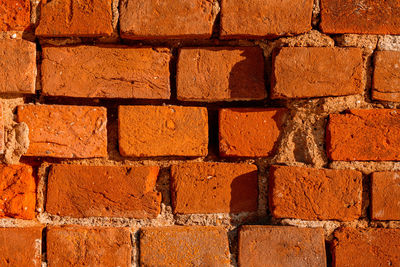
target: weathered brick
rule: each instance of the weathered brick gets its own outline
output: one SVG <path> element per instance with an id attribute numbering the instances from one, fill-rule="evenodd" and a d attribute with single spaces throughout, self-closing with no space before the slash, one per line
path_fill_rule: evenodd
<path id="1" fill-rule="evenodd" d="M 322 266 L 326 266 L 325 244 L 324 233 L 323 229 L 319 228 L 303 228 L 280 226 L 242 226 L 239 233 L 239 266 L 263 267 L 288 266 Z"/>
<path id="2" fill-rule="evenodd" d="M 187 163 L 171 166 L 171 190 L 174 213 L 186 214 L 217 213 L 232 213 L 256 211 L 258 199 L 258 185 L 257 166 L 248 164 L 218 163 L 210 163 L 205 162 L 201 163 Z"/>
<path id="3" fill-rule="evenodd" d="M 3 109 L 3 105 L 4 104 L 0 103 L 0 154 L 3 154 L 4 152 L 5 140 L 5 131 L 4 124 Z"/>
<path id="4" fill-rule="evenodd" d="M 42 37 L 73 37 L 77 36 L 82 37 L 94 37 L 107 36 L 111 35 L 113 31 L 112 20 L 111 0 L 93 0 L 89 1 L 83 0 L 41 0 L 41 4 L 40 8 L 41 12 L 38 26 L 36 30 L 36 35 Z"/>
<path id="5" fill-rule="evenodd" d="M 377 172 L 372 174 L 371 185 L 371 215 L 372 219 L 377 220 L 400 220 L 400 172 Z"/>
<path id="6" fill-rule="evenodd" d="M 171 227 L 151 227 L 142 229 L 140 237 L 140 265 L 143 266 L 230 266 L 228 240 L 226 231 L 222 227 L 200 226 L 184 227 L 186 226 L 173 226 Z"/>
<path id="7" fill-rule="evenodd" d="M 332 249 L 332 255 L 333 259 L 332 266 L 337 267 L 342 266 L 355 267 L 364 266 L 368 267 L 381 266 L 400 266 L 400 251 L 399 247 L 400 233 L 400 229 L 389 229 L 375 228 L 364 229 L 342 228 L 334 232 L 334 238 Z"/>
<path id="8" fill-rule="evenodd" d="M 33 219 L 35 216 L 36 194 L 36 184 L 35 179 L 32 174 L 32 167 L 23 165 L 12 165 L 4 166 L 0 166 L 0 177 L 2 177 L 0 184 L 0 217 L 9 217 L 25 219 Z"/>
<path id="9" fill-rule="evenodd" d="M 177 96 L 179 100 L 194 101 L 221 101 L 244 100 L 254 100 L 266 98 L 266 92 L 264 80 L 264 59 L 262 50 L 257 47 L 241 47 L 231 48 L 225 47 L 213 48 L 210 47 L 206 48 L 184 48 L 180 50 L 177 73 Z"/>
<path id="10" fill-rule="evenodd" d="M 40 156 L 51 157 L 74 158 L 107 157 L 107 131 L 106 126 L 107 122 L 106 109 L 102 107 L 76 106 L 56 105 L 23 105 L 18 107 L 17 118 L 18 122 L 25 122 L 29 128 L 29 135 L 30 143 L 29 148 L 25 156 Z"/>
<path id="11" fill-rule="evenodd" d="M 363 91 L 362 83 L 363 71 L 363 61 L 361 49 L 357 48 L 301 47 L 285 47 L 274 53 L 273 58 L 273 70 L 271 80 L 271 98 L 275 99 L 280 98 L 301 98 L 331 96 L 339 96 L 357 94 L 361 94 Z"/>
<path id="12" fill-rule="evenodd" d="M 203 39 L 211 38 L 213 26 L 217 11 L 216 1 L 204 0 L 171 0 L 149 0 L 145 1 L 137 0 L 122 0 L 120 7 L 120 29 L 122 38 L 137 39 L 175 39 L 173 38 L 182 39 L 190 38 Z"/>
<path id="13" fill-rule="evenodd" d="M 5 267 L 22 266 L 29 266 L 38 267 L 42 266 L 41 256 L 42 228 L 38 227 L 32 227 L 28 228 L 0 228 L 0 260 L 1 266 Z"/>
<path id="14" fill-rule="evenodd" d="M 246 157 L 264 157 L 271 156 L 275 153 L 276 145 L 283 127 L 286 117 L 287 110 L 283 108 L 270 108 L 266 109 L 254 108 L 232 108 L 230 109 L 221 109 L 219 112 L 219 148 L 221 156 Z"/>
<path id="15" fill-rule="evenodd" d="M 47 229 L 47 258 L 48 266 L 115 266 L 126 267 L 131 266 L 131 241 L 129 229 L 125 228 L 91 227 L 68 226 L 64 227 L 52 226 Z"/>
<path id="16" fill-rule="evenodd" d="M 28 29 L 30 25 L 30 0 L 4 0 L 0 2 L 0 31 L 23 31 Z"/>
<path id="17" fill-rule="evenodd" d="M 400 102 L 400 52 L 394 51 L 377 51 L 374 58 L 374 63 L 373 86 L 372 95 L 373 99 L 387 101 Z"/>
<path id="18" fill-rule="evenodd" d="M 269 195 L 271 212 L 275 218 L 294 218 L 310 220 L 331 220 L 350 221 L 359 218 L 361 214 L 362 202 L 362 173 L 352 170 L 340 170 L 318 169 L 298 167 L 276 166 L 272 166 L 270 170 Z"/>
<path id="19" fill-rule="evenodd" d="M 366 34 L 400 34 L 400 6 L 397 0 L 367 0 L 363 1 L 343 0 L 321 0 L 321 30 L 326 33 L 335 34 L 345 33 Z"/>
<path id="20" fill-rule="evenodd" d="M 37 71 L 36 66 L 36 47 L 35 43 L 23 40 L 8 40 L 4 39 L 0 41 L 0 51 L 2 51 L 2 55 L 0 57 L 0 93 L 16 93 L 31 94 L 35 93 L 35 87 Z"/>
<path id="21" fill-rule="evenodd" d="M 328 157 L 332 160 L 351 161 L 359 160 L 360 161 L 373 161 L 396 160 L 400 160 L 400 114 L 397 110 L 389 109 L 372 109 L 368 110 L 351 110 L 346 114 L 330 114 L 329 121 L 327 128 L 326 139 L 326 144 Z"/>
<path id="22" fill-rule="evenodd" d="M 285 35 L 293 35 L 303 33 L 311 30 L 311 21 L 313 5 L 313 0 L 285 0 L 281 1 L 271 0 L 222 0 L 221 7 L 221 38 L 256 38 L 275 37 Z"/>
<path id="23" fill-rule="evenodd" d="M 95 98 L 135 98 L 168 99 L 170 96 L 170 86 L 169 63 L 171 56 L 169 49 L 163 48 L 156 49 L 148 48 L 131 48 L 123 46 L 111 47 L 99 47 L 82 45 L 74 47 L 45 47 L 43 51 L 42 74 L 42 84 L 44 95 Z"/>
<path id="24" fill-rule="evenodd" d="M 155 218 L 160 212 L 161 194 L 153 191 L 155 186 L 159 169 L 158 167 L 103 166 L 60 165 L 53 165 L 49 174 L 48 180 L 46 209 L 48 213 L 62 216 L 79 217 L 118 217 L 141 218 Z"/>
<path id="25" fill-rule="evenodd" d="M 206 108 L 196 107 L 168 106 L 119 106 L 119 148 L 121 155 L 126 156 L 140 157 L 153 156 L 206 156 L 208 152 L 208 117 Z"/>

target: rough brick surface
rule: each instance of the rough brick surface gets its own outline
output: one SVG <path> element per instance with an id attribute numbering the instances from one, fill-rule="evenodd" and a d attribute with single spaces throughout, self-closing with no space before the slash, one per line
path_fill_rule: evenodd
<path id="1" fill-rule="evenodd" d="M 246 266 L 258 267 L 293 266 L 306 267 L 313 266 L 326 266 L 325 246 L 324 233 L 323 229 L 317 228 L 316 229 L 278 226 L 244 226 L 240 228 L 239 239 L 239 266 Z"/>
<path id="2" fill-rule="evenodd" d="M 335 239 L 332 248 L 333 264 L 331 265 L 335 267 L 344 266 L 353 267 L 364 266 L 368 267 L 381 266 L 400 266 L 400 251 L 399 247 L 400 233 L 400 229 L 366 229 L 342 228 L 334 233 Z"/>
<path id="3" fill-rule="evenodd" d="M 42 76 L 42 85 L 44 94 L 54 96 L 87 97 L 92 98 L 135 98 L 168 99 L 170 96 L 170 90 L 169 63 L 171 55 L 169 49 L 163 48 L 158 49 L 146 48 L 131 48 L 122 46 L 112 47 L 79 46 L 75 47 L 47 47 L 43 49 Z"/>
<path id="4" fill-rule="evenodd" d="M 372 174 L 371 183 L 371 215 L 372 219 L 379 220 L 400 220 L 400 172 L 378 172 Z"/>
<path id="5" fill-rule="evenodd" d="M 272 166 L 270 170 L 269 195 L 270 201 L 270 208 L 273 216 L 277 218 L 295 218 L 309 220 L 331 220 L 350 221 L 359 218 L 361 214 L 362 188 L 362 173 L 352 170 L 339 170 L 317 169 L 298 167 Z"/>
<path id="6" fill-rule="evenodd" d="M 5 141 L 4 143 L 5 135 L 4 120 L 3 105 L 4 104 L 0 103 L 0 153 L 1 155 L 4 151 Z"/>
<path id="7" fill-rule="evenodd" d="M 207 163 L 187 163 L 179 165 L 175 165 L 171 167 L 171 185 L 172 201 L 175 213 L 189 214 L 214 213 L 232 213 L 256 211 L 258 199 L 258 185 L 257 166 L 248 164 L 216 163 Z"/>
<path id="8" fill-rule="evenodd" d="M 0 166 L 0 175 L 1 179 L 0 186 L 0 217 L 11 217 L 25 219 L 33 219 L 35 216 L 36 194 L 36 183 L 34 178 L 32 175 L 32 170 L 31 166 L 17 165 Z"/>
<path id="9" fill-rule="evenodd" d="M 184 48 L 180 50 L 177 73 L 177 95 L 179 100 L 207 101 L 255 100 L 266 98 L 266 91 L 264 81 L 264 59 L 262 50 L 257 47 L 241 47 L 233 48 L 223 47 L 221 48 Z"/>
<path id="10" fill-rule="evenodd" d="M 313 5 L 313 0 L 285 0 L 281 1 L 271 0 L 222 0 L 221 4 L 222 8 L 221 15 L 221 38 L 254 38 L 273 37 L 285 35 L 291 35 L 303 33 L 311 30 L 311 20 Z"/>
<path id="11" fill-rule="evenodd" d="M 107 131 L 106 126 L 107 122 L 106 109 L 102 107 L 76 106 L 54 105 L 23 105 L 18 107 L 18 111 L 17 118 L 18 122 L 25 122 L 29 128 L 29 132 L 30 146 L 25 156 L 39 156 L 52 157 L 75 158 L 107 157 Z"/>
<path id="12" fill-rule="evenodd" d="M 160 212 L 161 194 L 153 191 L 156 183 L 159 167 L 153 167 L 86 166 L 75 165 L 53 165 L 48 178 L 46 210 L 51 214 L 62 216 L 79 217 L 117 217 L 140 218 L 155 218 Z"/>
<path id="13" fill-rule="evenodd" d="M 1 266 L 7 267 L 20 266 L 27 266 L 38 267 L 42 266 L 41 255 L 42 229 L 38 227 L 34 227 L 30 228 L 0 228 L 0 262 Z"/>
<path id="14" fill-rule="evenodd" d="M 271 98 L 301 98 L 331 96 L 339 96 L 355 94 L 359 94 L 363 92 L 362 84 L 363 70 L 363 62 L 361 49 L 355 48 L 323 48 L 287 47 L 279 50 L 279 52 L 274 53 L 273 60 L 273 69 L 271 81 Z"/>
<path id="15" fill-rule="evenodd" d="M 175 38 L 184 39 L 188 38 L 205 39 L 211 37 L 216 11 L 214 7 L 217 2 L 210 0 L 150 0 L 145 1 L 137 0 L 122 0 L 120 10 L 121 14 L 120 19 L 120 29 L 122 38 L 137 39 L 156 39 Z"/>
<path id="16" fill-rule="evenodd" d="M 400 102 L 400 52 L 394 51 L 379 51 L 375 53 L 374 62 L 373 87 L 372 94 L 373 98 L 379 100 L 387 101 Z"/>
<path id="17" fill-rule="evenodd" d="M 196 107 L 168 106 L 119 106 L 119 147 L 120 153 L 124 156 L 142 157 L 151 156 L 205 156 L 208 152 L 208 117 L 206 108 Z"/>
<path id="18" fill-rule="evenodd" d="M 221 156 L 252 157 L 264 157 L 271 156 L 275 153 L 276 145 L 281 133 L 284 122 L 285 122 L 287 110 L 283 108 L 271 108 L 267 109 L 247 108 L 234 108 L 230 109 L 221 109 L 219 112 L 219 148 Z"/>
<path id="19" fill-rule="evenodd" d="M 30 94 L 35 93 L 35 87 L 37 71 L 36 66 L 36 47 L 35 43 L 30 42 L 23 40 L 5 40 L 0 40 L 0 50 L 2 53 L 0 57 L 0 93 L 19 93 Z"/>
<path id="20" fill-rule="evenodd" d="M 400 3 L 396 0 L 368 0 L 364 1 L 342 0 L 321 0 L 321 28 L 323 32 L 334 34 L 346 33 L 365 34 L 400 34 Z"/>
<path id="21" fill-rule="evenodd" d="M 397 110 L 387 109 L 371 109 L 369 110 L 351 110 L 346 114 L 331 114 L 329 118 L 329 123 L 327 127 L 326 142 L 328 157 L 333 160 L 350 161 L 358 160 L 363 161 L 367 161 L 400 160 L 400 114 Z"/>
<path id="22" fill-rule="evenodd" d="M 103 266 L 115 266 L 126 267 L 131 266 L 131 240 L 129 230 L 125 228 L 90 228 L 75 226 L 59 227 L 53 226 L 48 228 L 47 233 L 47 258 L 48 266 L 86 266 L 90 267 Z"/>
<path id="23" fill-rule="evenodd" d="M 30 25 L 30 0 L 4 0 L 0 2 L 0 32 L 5 31 L 23 31 L 28 29 Z"/>
<path id="24" fill-rule="evenodd" d="M 57 0 L 41 0 L 41 11 L 39 24 L 36 30 L 36 35 L 43 37 L 71 37 L 75 36 L 86 37 L 91 37 L 108 36 L 113 32 L 112 21 L 111 0 Z"/>
<path id="25" fill-rule="evenodd" d="M 228 240 L 226 231 L 222 227 L 192 226 L 194 227 L 175 226 L 170 227 L 155 227 L 143 228 L 140 237 L 140 266 L 230 266 Z"/>

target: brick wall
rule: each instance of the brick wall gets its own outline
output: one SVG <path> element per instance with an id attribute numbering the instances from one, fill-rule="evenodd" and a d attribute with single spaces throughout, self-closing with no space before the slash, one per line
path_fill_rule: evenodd
<path id="1" fill-rule="evenodd" d="M 371 0 L 250 0 L 8 0 L 0 2 L 0 196 L 0 266 L 400 266 L 400 36 L 400 5 L 397 1 Z"/>

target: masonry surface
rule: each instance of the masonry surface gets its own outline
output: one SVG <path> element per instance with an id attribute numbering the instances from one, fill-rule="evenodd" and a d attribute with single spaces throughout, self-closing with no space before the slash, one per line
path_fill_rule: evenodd
<path id="1" fill-rule="evenodd" d="M 233 266 L 400 266 L 400 2 L 392 0 L 117 0 L 9 0 L 0 2 L 0 202 L 0 266 Z"/>

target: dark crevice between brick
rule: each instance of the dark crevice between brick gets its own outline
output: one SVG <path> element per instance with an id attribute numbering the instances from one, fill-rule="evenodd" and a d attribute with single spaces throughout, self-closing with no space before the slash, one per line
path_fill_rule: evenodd
<path id="1" fill-rule="evenodd" d="M 42 229 L 42 233 L 41 250 L 41 258 L 42 262 L 48 263 L 47 262 L 47 229 L 45 228 Z"/>
<path id="2" fill-rule="evenodd" d="M 220 10 L 216 16 L 213 25 L 212 30 L 212 34 L 211 39 L 218 39 L 220 35 L 221 21 L 221 9 L 222 11 L 221 4 L 221 0 L 217 0 Z"/>
<path id="3" fill-rule="evenodd" d="M 327 267 L 329 267 L 333 266 L 332 263 L 332 253 L 331 249 L 332 241 L 326 241 L 325 239 L 325 247 L 326 255 Z"/>
<path id="4" fill-rule="evenodd" d="M 177 101 L 177 78 L 176 80 L 177 72 L 177 68 L 179 52 L 178 49 L 174 48 L 172 48 L 171 51 L 172 56 L 169 64 L 170 76 L 170 90 L 171 94 L 169 102 L 170 101 Z"/>

